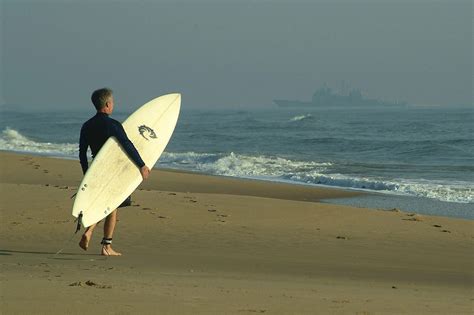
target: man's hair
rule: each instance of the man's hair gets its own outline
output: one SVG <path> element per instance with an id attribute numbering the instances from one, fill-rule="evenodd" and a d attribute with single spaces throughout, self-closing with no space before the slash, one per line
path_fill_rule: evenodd
<path id="1" fill-rule="evenodd" d="M 91 98 L 91 100 L 97 110 L 99 110 L 105 107 L 106 103 L 108 100 L 112 95 L 113 91 L 111 89 L 107 88 L 103 88 L 96 90 L 92 93 Z"/>

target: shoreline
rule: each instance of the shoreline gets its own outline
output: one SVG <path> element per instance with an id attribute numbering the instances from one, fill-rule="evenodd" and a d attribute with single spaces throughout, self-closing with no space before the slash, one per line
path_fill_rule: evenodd
<path id="1" fill-rule="evenodd" d="M 252 179 L 207 174 L 185 170 L 158 168 L 153 168 L 152 172 L 156 176 L 151 176 L 138 187 L 137 190 L 148 190 L 153 189 L 157 190 L 187 192 L 224 194 L 237 195 L 243 195 L 302 201 L 316 202 L 322 199 L 345 198 L 364 195 L 364 192 L 341 189 L 328 186 L 321 187 L 317 186 Z M 13 152 L 0 151 L 0 159 L 8 163 L 15 160 L 36 157 L 40 161 L 48 165 L 54 164 L 55 160 L 62 166 L 73 167 L 71 174 L 62 174 L 59 178 L 64 181 L 77 188 L 82 178 L 82 172 L 78 160 L 38 155 L 21 154 Z M 6 173 L 5 175 L 11 179 L 13 175 L 10 169 L 3 169 Z M 25 181 L 26 174 L 16 174 Z M 162 177 L 166 180 L 166 185 L 163 185 Z M 202 181 L 207 181 L 207 185 L 201 185 Z M 53 179 L 54 183 L 58 179 Z"/>
<path id="2" fill-rule="evenodd" d="M 468 220 L 474 220 L 474 215 L 473 208 L 474 204 L 470 203 L 466 203 L 446 202 L 424 197 L 418 197 L 401 195 L 381 194 L 368 194 L 364 195 L 346 198 L 338 198 L 323 200 L 320 201 L 322 202 L 339 205 L 346 205 L 361 208 L 367 208 L 378 209 L 384 211 L 389 211 L 395 209 L 403 211 L 408 211 L 423 215 L 437 216 L 451 218 L 456 218 Z"/>
<path id="3" fill-rule="evenodd" d="M 276 183 L 288 185 L 294 185 L 314 188 L 331 189 L 358 193 L 359 194 L 385 194 L 380 192 L 359 188 L 326 185 L 322 184 L 316 184 L 284 180 L 274 179 L 259 177 L 251 178 L 253 177 L 241 177 L 226 175 L 211 174 L 203 172 L 192 170 L 180 169 L 176 168 L 158 167 L 154 166 L 152 170 L 157 170 L 167 172 L 183 173 L 187 174 L 209 176 L 214 177 L 234 179 L 240 180 L 255 181 L 270 183 Z M 73 157 L 67 156 L 52 155 L 47 153 L 40 153 L 21 151 L 0 150 L 0 153 L 20 155 L 25 156 L 35 156 L 63 160 L 78 161 L 78 159 Z"/>
<path id="4" fill-rule="evenodd" d="M 124 256 L 107 258 L 100 255 L 101 225 L 96 230 L 89 251 L 82 251 L 77 244 L 81 233 L 74 235 L 75 222 L 71 214 L 72 196 L 83 176 L 77 161 L 0 152 L 1 170 L 0 177 L 1 209 L 0 248 L 1 310 L 6 313 L 50 314 L 109 313 L 134 314 L 138 313 L 183 314 L 312 314 L 317 313 L 350 314 L 467 314 L 472 311 L 474 274 L 473 222 L 469 220 L 423 215 L 400 211 L 386 211 L 317 202 L 322 199 L 354 196 L 351 192 L 195 174 L 154 170 L 147 181 L 134 192 L 132 206 L 120 209 L 118 213 L 119 219 L 114 237 L 114 247 Z"/>
<path id="5" fill-rule="evenodd" d="M 250 183 L 257 183 L 258 188 L 265 184 L 288 185 L 285 187 L 302 187 L 307 191 L 314 189 L 321 189 L 328 192 L 333 191 L 327 197 L 317 198 L 313 198 L 307 194 L 300 195 L 296 200 L 311 201 L 320 201 L 326 203 L 340 205 L 346 205 L 361 208 L 373 208 L 378 210 L 387 211 L 396 209 L 407 212 L 413 212 L 424 215 L 438 216 L 474 220 L 474 214 L 471 209 L 474 204 L 450 201 L 443 201 L 433 198 L 377 191 L 359 188 L 333 186 L 320 184 L 301 183 L 275 179 L 255 178 L 251 178 L 221 175 L 209 174 L 197 171 L 162 167 L 154 167 L 153 170 L 167 174 L 183 174 L 184 177 L 196 175 L 211 178 L 222 179 L 228 183 L 236 183 L 236 181 L 242 181 Z M 0 150 L 0 154 L 27 156 L 37 156 L 41 158 L 74 161 L 79 163 L 77 159 L 67 156 L 56 156 L 47 154 L 23 152 Z M 226 193 L 257 195 L 262 191 L 255 193 L 255 185 L 250 185 L 253 187 L 242 192 L 228 191 Z M 268 197 L 284 199 L 293 194 L 284 194 L 280 196 L 276 193 L 272 194 L 266 194 Z M 218 190 L 211 190 L 208 192 L 218 192 L 225 193 L 222 189 Z M 143 184 L 147 187 L 149 183 Z M 167 188 L 160 186 L 160 189 Z M 339 194 L 341 192 L 348 192 L 346 193 Z"/>

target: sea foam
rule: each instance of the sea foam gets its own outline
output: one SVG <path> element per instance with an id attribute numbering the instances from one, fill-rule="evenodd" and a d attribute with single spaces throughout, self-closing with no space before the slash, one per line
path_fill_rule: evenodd
<path id="1" fill-rule="evenodd" d="M 313 115 L 311 114 L 307 114 L 303 115 L 299 115 L 294 117 L 290 119 L 290 122 L 294 122 L 301 121 L 309 119 L 312 119 L 313 117 Z"/>
<path id="2" fill-rule="evenodd" d="M 245 178 L 251 178 L 312 185 L 320 185 L 379 192 L 391 194 L 425 197 L 449 202 L 474 203 L 474 186 L 471 182 L 459 181 L 442 181 L 398 178 L 389 180 L 379 177 L 349 175 L 338 172 L 338 164 L 329 162 L 307 161 L 299 161 L 275 156 L 228 153 L 184 152 L 164 152 L 156 166 L 160 167 L 195 171 L 209 174 Z M 0 150 L 41 154 L 61 157 L 78 158 L 78 144 L 66 143 L 55 143 L 35 141 L 16 130 L 7 127 L 0 133 Z"/>
<path id="3" fill-rule="evenodd" d="M 223 154 L 198 153 L 194 152 L 172 153 L 165 152 L 160 160 L 159 165 L 170 168 L 191 170 L 210 174 L 244 178 L 251 178 L 314 185 L 319 185 L 378 192 L 392 194 L 423 197 L 452 202 L 467 203 L 474 203 L 474 187 L 472 183 L 460 181 L 452 182 L 447 182 L 423 180 L 415 180 L 400 178 L 392 180 L 376 177 L 365 177 L 341 174 L 336 171 L 337 164 L 326 162 L 302 161 L 295 161 L 278 157 L 244 155 L 235 153 Z"/>
<path id="4" fill-rule="evenodd" d="M 78 144 L 64 143 L 37 142 L 23 135 L 16 130 L 6 127 L 2 132 L 0 136 L 0 150 L 12 151 L 19 152 L 25 152 L 37 154 L 46 154 L 51 155 L 66 156 L 70 157 L 78 155 Z"/>

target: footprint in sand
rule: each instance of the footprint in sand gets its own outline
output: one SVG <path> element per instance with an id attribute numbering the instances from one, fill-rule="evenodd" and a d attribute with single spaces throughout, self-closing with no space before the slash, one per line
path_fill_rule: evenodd
<path id="1" fill-rule="evenodd" d="M 410 217 L 411 218 L 406 218 L 402 220 L 408 221 L 419 222 L 423 221 L 423 219 L 421 215 L 415 214 L 408 214 L 406 215 Z"/>
<path id="2" fill-rule="evenodd" d="M 185 199 L 189 199 L 189 202 L 195 203 L 198 201 L 194 199 L 196 197 L 187 196 L 182 197 Z"/>
<path id="3" fill-rule="evenodd" d="M 414 218 L 404 219 L 402 220 L 408 221 L 419 222 L 423 221 L 421 218 L 413 217 Z"/>
<path id="4" fill-rule="evenodd" d="M 338 236 L 335 238 L 340 239 L 346 240 L 349 238 L 345 236 Z"/>
<path id="5" fill-rule="evenodd" d="M 441 232 L 447 233 L 451 233 L 451 231 L 447 230 L 442 230 Z"/>
<path id="6" fill-rule="evenodd" d="M 98 284 L 90 280 L 89 280 L 84 283 L 80 281 L 69 284 L 69 286 L 73 286 L 86 287 L 84 286 L 94 287 L 102 289 L 110 289 L 113 287 L 110 285 L 104 285 Z"/>
<path id="7" fill-rule="evenodd" d="M 436 224 L 434 225 L 433 226 L 433 227 L 440 228 L 443 226 Z"/>
<path id="8" fill-rule="evenodd" d="M 168 195 L 178 195 L 175 193 L 168 193 Z"/>
<path id="9" fill-rule="evenodd" d="M 143 210 L 153 210 L 151 208 L 145 207 L 143 208 L 141 209 Z"/>
<path id="10" fill-rule="evenodd" d="M 208 209 L 209 212 L 215 212 L 218 210 L 214 209 Z"/>

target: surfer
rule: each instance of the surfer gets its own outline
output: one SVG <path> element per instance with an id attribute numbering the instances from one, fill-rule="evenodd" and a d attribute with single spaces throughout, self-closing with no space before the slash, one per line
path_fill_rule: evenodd
<path id="1" fill-rule="evenodd" d="M 109 117 L 112 113 L 114 109 L 114 101 L 112 89 L 102 88 L 93 92 L 91 98 L 93 104 L 97 112 L 96 115 L 84 123 L 81 129 L 79 145 L 79 154 L 80 162 L 84 175 L 88 168 L 87 151 L 89 146 L 92 153 L 92 157 L 95 157 L 108 138 L 114 136 L 139 169 L 143 179 L 147 179 L 151 170 L 146 166 L 132 142 L 129 139 L 121 123 Z M 104 235 L 102 241 L 102 255 L 117 256 L 122 255 L 111 248 L 112 240 L 117 218 L 117 208 L 106 217 L 104 225 Z M 83 249 L 87 250 L 94 230 L 97 224 L 93 224 L 86 229 L 78 245 Z M 132 198 L 128 197 L 119 207 L 129 206 Z"/>

